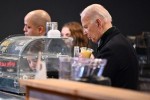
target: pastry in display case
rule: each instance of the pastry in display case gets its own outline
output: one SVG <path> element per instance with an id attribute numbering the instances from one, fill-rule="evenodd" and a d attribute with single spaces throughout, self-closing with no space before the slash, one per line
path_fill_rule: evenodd
<path id="1" fill-rule="evenodd" d="M 45 36 L 16 36 L 8 38 L 7 38 L 3 40 L 0 44 L 0 90 L 2 90 L 16 93 L 20 94 L 25 93 L 25 92 L 24 88 L 19 85 L 18 80 L 21 79 L 35 79 L 35 75 L 37 74 L 37 66 L 41 66 L 41 64 L 38 64 L 39 58 L 46 68 L 46 73 L 47 77 L 59 78 L 58 77 L 59 59 L 57 58 L 61 55 L 73 56 L 72 55 L 72 49 L 71 47 L 72 39 L 66 38 L 48 38 Z"/>

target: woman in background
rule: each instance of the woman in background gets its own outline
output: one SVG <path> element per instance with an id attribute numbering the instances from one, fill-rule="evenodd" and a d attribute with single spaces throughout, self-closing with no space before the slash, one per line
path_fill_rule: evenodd
<path id="1" fill-rule="evenodd" d="M 36 70 L 38 58 L 37 56 L 39 55 L 39 52 L 43 52 L 44 50 L 44 46 L 45 42 L 41 40 L 38 40 L 33 42 L 26 48 L 25 52 L 26 51 L 27 51 L 27 55 L 28 55 L 27 59 L 29 66 L 31 69 L 31 70 L 35 71 L 33 70 Z"/>
<path id="2" fill-rule="evenodd" d="M 93 50 L 93 55 L 97 54 L 96 53 L 97 44 L 95 44 L 88 40 L 88 39 L 83 33 L 83 29 L 80 23 L 78 22 L 76 22 L 72 21 L 74 22 L 69 22 L 64 24 L 61 30 L 61 33 L 62 37 L 66 38 L 71 37 L 73 38 L 73 46 L 86 47 L 92 48 Z"/>
<path id="3" fill-rule="evenodd" d="M 67 22 L 69 23 L 65 23 L 63 27 L 62 26 L 61 34 L 63 38 L 65 38 L 72 37 L 73 39 L 73 46 L 86 47 L 88 46 L 88 38 L 85 36 L 84 36 L 82 27 L 80 23 L 76 22 Z"/>

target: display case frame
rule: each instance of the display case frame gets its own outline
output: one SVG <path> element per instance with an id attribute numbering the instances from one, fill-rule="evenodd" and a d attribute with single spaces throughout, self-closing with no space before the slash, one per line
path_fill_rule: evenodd
<path id="1" fill-rule="evenodd" d="M 20 85 L 18 82 L 19 79 L 34 79 L 37 72 L 36 70 L 31 69 L 28 59 L 27 59 L 29 56 L 37 60 L 38 58 L 39 52 L 43 52 L 41 54 L 41 58 L 40 58 L 42 62 L 45 62 L 47 74 L 47 77 L 50 77 L 57 78 L 58 74 L 59 66 L 59 61 L 58 59 L 59 55 L 63 55 L 72 56 L 72 45 L 70 45 L 72 42 L 72 40 L 68 38 L 48 38 L 45 36 L 13 36 L 15 37 L 10 37 L 3 40 L 0 44 L 0 90 L 2 90 L 16 93 L 20 94 L 24 94 L 25 92 L 24 88 L 20 86 Z M 35 51 L 29 54 L 29 50 L 32 48 L 36 48 L 36 46 L 39 47 L 41 44 L 42 46 L 42 51 L 38 51 L 37 53 L 37 49 L 35 49 Z"/>

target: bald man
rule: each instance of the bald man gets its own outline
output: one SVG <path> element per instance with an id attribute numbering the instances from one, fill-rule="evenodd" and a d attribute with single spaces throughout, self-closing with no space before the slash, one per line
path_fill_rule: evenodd
<path id="1" fill-rule="evenodd" d="M 24 21 L 24 27 L 23 29 L 25 36 L 44 36 L 46 32 L 46 22 L 47 22 L 51 21 L 51 17 L 50 16 L 46 11 L 42 10 L 34 10 L 30 12 L 25 16 Z"/>

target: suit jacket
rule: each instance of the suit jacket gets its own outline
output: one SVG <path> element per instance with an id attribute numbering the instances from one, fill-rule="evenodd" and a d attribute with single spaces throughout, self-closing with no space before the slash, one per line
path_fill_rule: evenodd
<path id="1" fill-rule="evenodd" d="M 116 27 L 112 27 L 105 32 L 100 41 L 100 44 L 97 49 L 97 58 L 102 58 L 107 59 L 107 63 L 105 67 L 102 75 L 111 79 L 111 82 L 112 86 L 125 88 L 132 89 L 137 89 L 138 79 L 138 62 L 137 57 L 135 51 L 133 47 L 127 40 L 119 31 Z"/>

